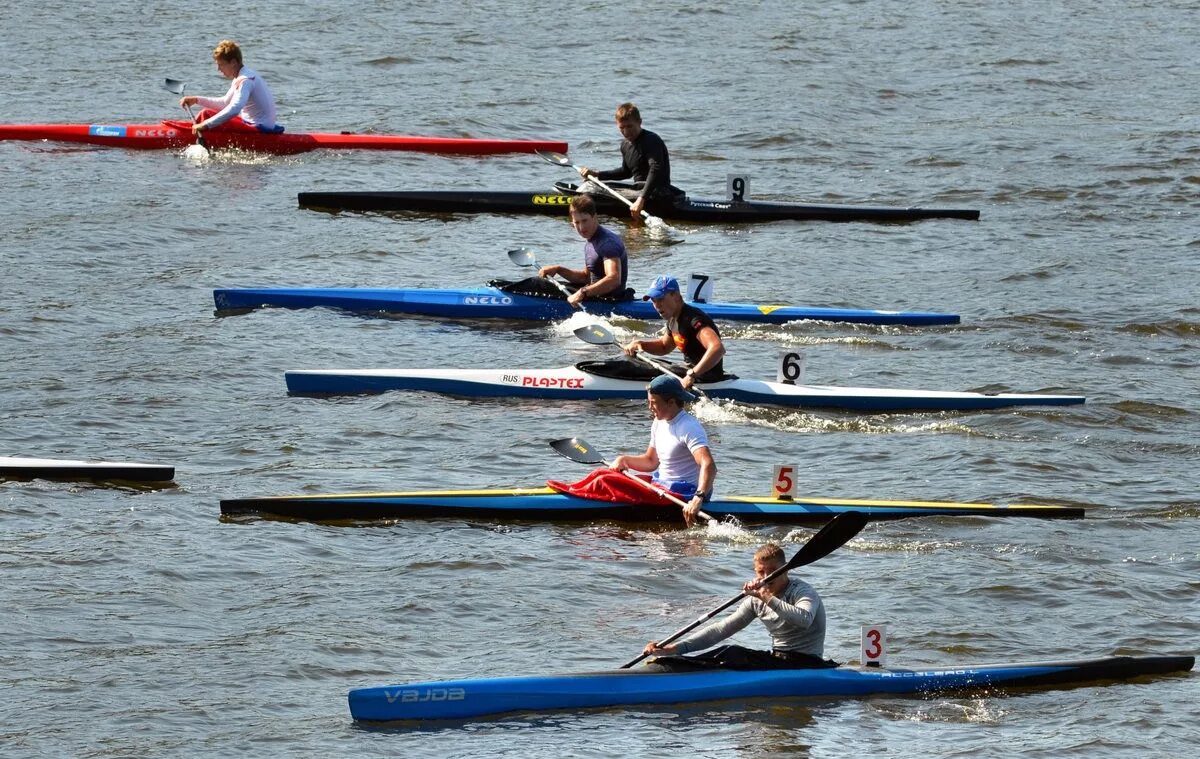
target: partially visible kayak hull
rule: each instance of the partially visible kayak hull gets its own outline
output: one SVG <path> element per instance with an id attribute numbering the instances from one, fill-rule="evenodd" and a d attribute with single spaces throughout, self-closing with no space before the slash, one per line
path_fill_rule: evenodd
<path id="1" fill-rule="evenodd" d="M 16 457 L 0 457 L 0 478 L 23 479 L 45 479 L 66 481 L 93 480 L 169 481 L 174 478 L 174 467 L 170 466 L 127 462 L 87 461 Z"/>
<path id="2" fill-rule="evenodd" d="M 366 394 L 393 391 L 423 391 L 470 397 L 536 398 L 566 400 L 645 399 L 646 381 L 597 376 L 574 367 L 541 370 L 509 369 L 470 370 L 466 369 L 294 370 L 285 372 L 287 391 L 294 395 L 323 395 Z M 1084 403 L 1084 397 L 1068 395 L 965 392 L 797 385 L 738 378 L 699 386 L 709 397 L 756 405 L 837 409 L 861 412 L 978 411 L 1020 406 L 1064 406 Z"/>
<path id="3" fill-rule="evenodd" d="M 354 689 L 348 695 L 350 714 L 358 721 L 465 719 L 519 711 L 538 712 L 558 710 L 688 703 L 731 699 L 823 697 L 834 698 L 987 692 L 991 694 L 1026 688 L 1095 683 L 1187 672 L 1195 665 L 1193 656 L 1149 656 L 1145 657 L 1114 657 L 1086 660 L 962 666 L 921 670 L 841 667 L 830 669 L 751 671 L 714 670 L 695 672 L 663 672 L 651 667 L 569 675 L 440 681 Z"/>
<path id="4" fill-rule="evenodd" d="M 623 522 L 682 522 L 678 506 L 665 502 L 650 504 L 621 504 L 582 498 L 543 488 L 501 490 L 477 490 L 278 496 L 221 500 L 222 515 L 262 515 L 318 521 L 420 518 L 454 518 L 572 522 L 618 521 Z M 920 501 L 801 498 L 790 500 L 762 497 L 731 497 L 709 501 L 704 510 L 715 518 L 733 517 L 746 524 L 823 524 L 842 512 L 858 511 L 877 521 L 927 516 L 965 516 L 1061 518 L 1083 518 L 1083 508 L 1026 504 L 1003 505 Z"/>
<path id="5" fill-rule="evenodd" d="M 304 208 L 332 211 L 447 213 L 472 214 L 483 213 L 567 216 L 569 203 L 574 195 L 568 192 L 475 191 L 387 191 L 307 192 L 298 194 L 298 204 Z M 734 202 L 690 199 L 650 202 L 645 210 L 665 219 L 689 222 L 750 223 L 791 220 L 802 221 L 903 223 L 936 218 L 978 220 L 980 211 L 972 209 L 902 208 L 804 203 L 790 203 L 759 201 Z M 628 208 L 611 196 L 593 195 L 599 213 L 628 218 Z"/>
<path id="6" fill-rule="evenodd" d="M 298 308 L 325 307 L 360 312 L 380 312 L 452 318 L 533 320 L 544 321 L 566 319 L 578 312 L 564 300 L 508 293 L 492 287 L 458 289 L 308 288 L 229 288 L 213 290 L 214 302 L 218 311 L 269 307 Z M 924 326 L 957 324 L 961 320 L 957 314 L 746 304 L 704 303 L 698 304 L 713 320 L 777 324 L 801 320 L 814 320 L 882 325 Z M 587 301 L 587 311 L 592 314 L 655 321 L 661 319 L 650 302 L 637 299 L 615 303 Z"/>
<path id="7" fill-rule="evenodd" d="M 469 155 L 482 155 L 519 152 L 528 153 L 539 150 L 566 151 L 567 143 L 559 141 L 456 138 L 342 133 L 267 133 L 254 130 L 214 128 L 203 132 L 206 145 L 214 149 L 234 148 L 248 151 L 276 154 L 297 154 L 319 149 L 352 150 L 387 150 Z M 164 121 L 158 124 L 46 124 L 0 125 L 0 140 L 48 141 L 97 145 L 139 150 L 181 149 L 196 143 L 189 121 Z"/>

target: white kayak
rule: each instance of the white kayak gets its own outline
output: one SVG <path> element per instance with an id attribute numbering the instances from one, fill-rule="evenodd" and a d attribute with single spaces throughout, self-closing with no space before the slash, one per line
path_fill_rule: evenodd
<path id="1" fill-rule="evenodd" d="M 577 365 L 552 369 L 442 369 L 292 370 L 285 373 L 288 392 L 294 395 L 364 394 L 398 390 L 433 392 L 470 397 L 500 397 L 578 400 L 621 399 L 645 399 L 646 379 L 620 379 L 582 371 Z M 698 385 L 710 398 L 732 400 L 752 405 L 829 408 L 868 412 L 920 411 L 972 411 L 1018 406 L 1059 406 L 1085 403 L 1084 396 L 1044 394 L 990 393 L 791 384 L 752 379 L 732 378 Z"/>

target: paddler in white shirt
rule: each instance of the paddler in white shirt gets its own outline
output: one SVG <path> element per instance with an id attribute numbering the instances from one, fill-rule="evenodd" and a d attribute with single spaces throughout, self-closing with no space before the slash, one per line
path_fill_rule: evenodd
<path id="1" fill-rule="evenodd" d="M 716 466 L 710 451 L 706 433 L 700 422 L 684 408 L 686 403 L 696 400 L 698 396 L 684 389 L 678 377 L 663 374 L 650 382 L 647 389 L 648 405 L 653 417 L 649 446 L 643 455 L 620 455 L 612 461 L 610 468 L 617 471 L 630 469 L 642 472 L 653 472 L 652 483 L 684 497 L 690 497 L 683 512 L 686 524 L 691 525 L 696 515 L 711 497 L 716 474 Z"/>
<path id="2" fill-rule="evenodd" d="M 183 96 L 179 104 L 185 108 L 196 104 L 202 108 L 192 129 L 195 134 L 227 123 L 232 126 L 242 124 L 269 133 L 283 131 L 276 123 L 276 109 L 272 93 L 262 76 L 255 71 L 243 65 L 242 53 L 237 43 L 231 40 L 222 40 L 213 51 L 212 56 L 222 77 L 233 80 L 230 88 L 222 98 L 211 98 L 196 96 Z"/>

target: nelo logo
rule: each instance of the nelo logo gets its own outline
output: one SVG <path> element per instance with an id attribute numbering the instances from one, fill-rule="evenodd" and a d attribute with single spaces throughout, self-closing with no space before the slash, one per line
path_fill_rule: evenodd
<path id="1" fill-rule="evenodd" d="M 169 128 L 154 128 L 152 129 L 138 129 L 134 131 L 134 136 L 138 138 L 174 138 L 177 134 L 177 130 Z"/>
<path id="2" fill-rule="evenodd" d="M 532 196 L 532 202 L 536 205 L 569 205 L 572 196 L 556 194 L 554 195 L 536 195 Z"/>
<path id="3" fill-rule="evenodd" d="M 463 303 L 467 305 L 511 305 L 513 301 L 511 297 L 505 296 L 495 296 L 487 295 L 485 296 L 464 296 Z"/>

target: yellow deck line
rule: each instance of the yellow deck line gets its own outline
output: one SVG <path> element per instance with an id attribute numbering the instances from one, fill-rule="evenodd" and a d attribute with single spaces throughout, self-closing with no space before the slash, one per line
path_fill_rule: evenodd
<path id="1" fill-rule="evenodd" d="M 1074 507 L 1033 504 L 1001 504 L 895 500 L 839 499 L 815 497 L 802 497 L 791 500 L 782 500 L 771 497 L 730 496 L 716 499 L 736 502 L 785 506 L 806 504 L 834 506 L 893 507 L 935 509 L 952 509 L 969 510 L 990 509 L 1057 510 Z M 548 487 L 535 488 L 451 490 L 392 492 L 373 492 L 280 496 L 266 497 L 261 500 L 338 499 L 394 497 L 494 497 L 540 495 L 548 495 L 558 492 Z"/>

